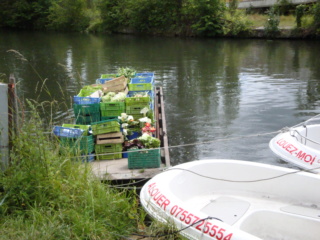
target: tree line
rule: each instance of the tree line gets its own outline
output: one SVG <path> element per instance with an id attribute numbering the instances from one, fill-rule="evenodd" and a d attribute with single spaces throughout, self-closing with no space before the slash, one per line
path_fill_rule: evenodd
<path id="1" fill-rule="evenodd" d="M 231 0 L 228 8 L 226 2 L 221 0 L 2 0 L 0 4 L 0 28 L 14 28 L 34 30 L 44 30 L 86 32 L 137 32 L 157 34 L 161 35 L 165 34 L 187 36 L 235 36 L 250 31 L 250 22 L 245 16 L 245 11 L 237 10 L 237 0 Z M 314 7 L 316 17 L 320 7 L 320 2 L 317 2 L 318 7 Z M 315 24 L 319 29 L 320 23 L 320 18 L 314 17 L 319 22 Z M 301 8 L 299 17 L 301 17 Z"/>

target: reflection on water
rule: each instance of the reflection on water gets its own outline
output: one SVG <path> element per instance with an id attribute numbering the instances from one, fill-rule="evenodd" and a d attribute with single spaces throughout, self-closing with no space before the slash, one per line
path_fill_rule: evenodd
<path id="1" fill-rule="evenodd" d="M 115 73 L 119 67 L 132 67 L 139 71 L 155 71 L 156 85 L 163 86 L 169 139 L 171 158 L 174 164 L 203 158 L 233 158 L 289 166 L 273 155 L 268 146 L 269 141 L 280 128 L 294 125 L 319 113 L 320 95 L 320 73 L 318 53 L 320 49 L 318 42 L 308 41 L 285 41 L 206 39 L 184 39 L 148 37 L 69 34 L 14 32 L 3 32 L 0 36 L 0 73 L 14 73 L 19 82 L 18 87 L 20 96 L 26 98 L 36 98 L 40 101 L 50 101 L 54 99 L 61 103 L 61 107 L 54 115 L 54 121 L 67 121 L 72 112 L 72 96 L 77 93 L 82 85 L 91 84 L 103 73 Z M 10 49 L 15 49 L 21 53 L 27 61 L 15 58 L 15 54 L 6 52 Z M 41 90 L 44 82 L 49 92 Z M 263 133 L 274 133 L 268 135 Z"/>

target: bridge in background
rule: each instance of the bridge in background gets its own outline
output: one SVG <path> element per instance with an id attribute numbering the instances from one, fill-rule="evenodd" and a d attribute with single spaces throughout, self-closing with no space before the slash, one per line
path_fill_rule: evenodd
<path id="1" fill-rule="evenodd" d="M 239 1 L 238 7 L 239 9 L 254 8 L 261 8 L 270 7 L 278 3 L 278 0 L 251 0 L 251 1 L 246 0 L 244 1 Z M 289 0 L 290 3 L 294 5 L 305 4 L 316 2 L 316 0 Z"/>

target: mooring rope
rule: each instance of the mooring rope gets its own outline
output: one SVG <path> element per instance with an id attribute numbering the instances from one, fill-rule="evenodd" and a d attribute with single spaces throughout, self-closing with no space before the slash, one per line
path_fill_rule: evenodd
<path id="1" fill-rule="evenodd" d="M 258 137 L 263 136 L 280 133 L 283 131 L 281 130 L 277 131 L 264 133 L 261 133 L 248 135 L 244 135 L 226 138 L 221 138 L 208 141 L 204 141 L 191 143 L 182 144 L 165 147 L 153 148 L 156 149 L 166 149 L 164 148 L 171 149 L 178 148 L 182 147 L 195 146 L 199 145 L 208 144 L 212 143 L 225 141 L 236 140 L 240 139 Z M 123 152 L 118 152 L 108 153 L 96 154 L 96 156 L 105 155 L 109 155 L 121 153 L 127 153 L 127 151 Z M 144 149 L 135 149 L 134 152 L 147 151 L 151 149 L 147 149 L 143 148 Z M 81 155 L 84 156 L 86 155 Z"/>

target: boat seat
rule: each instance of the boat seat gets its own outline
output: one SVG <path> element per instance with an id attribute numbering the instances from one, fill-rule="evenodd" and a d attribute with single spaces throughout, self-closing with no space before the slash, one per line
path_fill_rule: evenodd
<path id="1" fill-rule="evenodd" d="M 314 233 L 319 232 L 319 221 L 297 215 L 290 214 L 283 212 L 271 211 L 267 211 L 263 210 L 253 212 L 245 218 L 243 222 L 241 222 L 240 229 L 241 230 L 260 238 L 266 240 L 318 240 L 320 236 Z"/>
<path id="2" fill-rule="evenodd" d="M 281 208 L 281 211 L 283 211 L 288 213 L 295 214 L 307 217 L 315 218 L 319 220 L 320 220 L 320 208 L 316 206 L 312 207 L 308 207 L 295 205 L 289 205 Z"/>
<path id="3" fill-rule="evenodd" d="M 224 197 L 219 197 L 210 201 L 207 205 L 203 207 L 200 211 L 208 215 L 208 216 L 220 219 L 224 222 L 229 224 L 232 225 L 239 219 L 243 216 L 250 206 L 250 203 L 246 201 L 231 197 L 227 197 L 223 196 Z"/>

